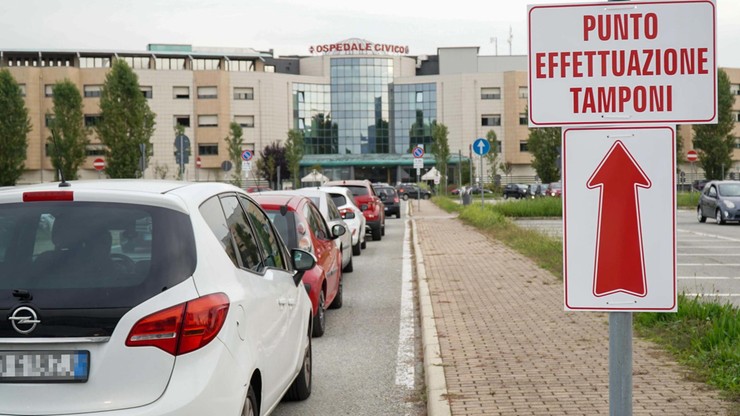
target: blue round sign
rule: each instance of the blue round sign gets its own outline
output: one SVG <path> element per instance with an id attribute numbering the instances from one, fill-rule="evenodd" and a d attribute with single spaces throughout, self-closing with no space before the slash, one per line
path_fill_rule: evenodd
<path id="1" fill-rule="evenodd" d="M 242 160 L 248 162 L 252 159 L 253 155 L 253 153 L 249 150 L 244 150 L 241 155 Z"/>
<path id="2" fill-rule="evenodd" d="M 424 155 L 424 149 L 420 147 L 416 147 L 412 152 L 414 158 L 422 158 Z"/>
<path id="3" fill-rule="evenodd" d="M 490 146 L 491 148 L 490 142 L 486 139 L 482 138 L 478 138 L 473 144 L 473 151 L 478 155 L 482 156 L 486 154 L 490 151 Z"/>

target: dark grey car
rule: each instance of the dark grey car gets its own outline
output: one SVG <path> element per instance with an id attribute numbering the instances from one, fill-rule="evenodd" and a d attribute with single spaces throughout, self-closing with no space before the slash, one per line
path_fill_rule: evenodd
<path id="1" fill-rule="evenodd" d="M 728 221 L 740 221 L 740 181 L 710 181 L 705 186 L 700 197 L 697 209 L 697 218 L 699 222 L 704 223 L 707 217 L 713 217 L 718 225 L 724 224 Z"/>

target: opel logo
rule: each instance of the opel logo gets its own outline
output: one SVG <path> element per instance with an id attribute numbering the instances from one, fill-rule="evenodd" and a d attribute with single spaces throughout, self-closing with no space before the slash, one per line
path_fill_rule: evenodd
<path id="1" fill-rule="evenodd" d="M 39 320 L 36 312 L 31 308 L 26 306 L 22 306 L 17 308 L 8 319 L 9 319 L 13 328 L 16 331 L 21 334 L 28 334 L 32 332 L 41 321 Z"/>

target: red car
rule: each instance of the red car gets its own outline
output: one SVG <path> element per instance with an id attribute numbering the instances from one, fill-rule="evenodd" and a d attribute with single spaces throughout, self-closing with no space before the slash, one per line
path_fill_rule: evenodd
<path id="1" fill-rule="evenodd" d="M 376 241 L 380 240 L 385 233 L 385 219 L 384 204 L 376 193 L 370 181 L 366 180 L 341 180 L 337 181 L 330 181 L 323 184 L 323 186 L 340 186 L 350 189 L 366 220 L 366 224 L 370 227 L 373 240 Z"/>
<path id="2" fill-rule="evenodd" d="M 337 309 L 342 307 L 342 263 L 341 252 L 333 240 L 345 233 L 347 229 L 338 224 L 329 229 L 322 215 L 308 197 L 292 195 L 252 194 L 253 198 L 267 214 L 289 249 L 300 248 L 313 254 L 317 261 L 315 267 L 304 273 L 303 282 L 313 305 L 313 337 L 319 337 L 324 334 L 326 326 L 325 308 Z"/>

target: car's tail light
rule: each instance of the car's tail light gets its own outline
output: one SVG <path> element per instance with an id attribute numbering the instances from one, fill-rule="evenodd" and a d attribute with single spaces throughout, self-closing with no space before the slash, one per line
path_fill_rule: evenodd
<path id="1" fill-rule="evenodd" d="M 152 346 L 176 356 L 188 353 L 203 347 L 214 339 L 224 324 L 229 307 L 229 298 L 223 293 L 217 293 L 198 298 L 157 312 L 140 319 L 133 327 L 126 340 L 126 346 L 131 347 Z"/>
<path id="2" fill-rule="evenodd" d="M 23 193 L 23 201 L 26 202 L 57 201 L 73 201 L 73 191 L 31 191 Z"/>
<path id="3" fill-rule="evenodd" d="M 399 203 L 399 199 L 398 196 L 395 196 L 394 198 L 394 202 L 397 203 Z"/>

